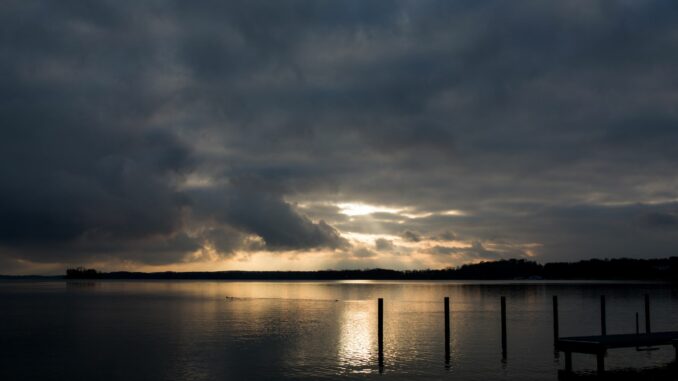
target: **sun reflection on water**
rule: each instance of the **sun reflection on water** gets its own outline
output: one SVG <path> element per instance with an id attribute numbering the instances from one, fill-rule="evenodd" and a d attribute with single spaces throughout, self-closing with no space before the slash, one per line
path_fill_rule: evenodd
<path id="1" fill-rule="evenodd" d="M 376 321 L 374 321 L 374 314 L 369 305 L 363 301 L 358 302 L 347 302 L 345 307 L 342 311 L 340 318 L 340 334 L 338 350 L 338 358 L 339 366 L 346 371 L 352 373 L 369 373 L 373 371 L 374 346 L 376 341 L 375 336 Z"/>

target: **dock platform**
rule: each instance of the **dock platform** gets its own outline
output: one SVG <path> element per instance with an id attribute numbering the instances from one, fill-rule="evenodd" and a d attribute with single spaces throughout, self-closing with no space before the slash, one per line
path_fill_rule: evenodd
<path id="1" fill-rule="evenodd" d="M 597 369 L 598 373 L 604 373 L 604 358 L 607 354 L 607 350 L 615 348 L 649 347 L 665 345 L 673 345 L 676 352 L 676 358 L 678 361 L 678 331 L 671 331 L 667 332 L 657 332 L 637 334 L 618 334 L 610 335 L 590 336 L 568 337 L 558 338 L 555 343 L 555 350 L 565 352 L 565 372 L 572 372 L 572 353 L 578 353 L 595 354 L 597 357 Z"/>

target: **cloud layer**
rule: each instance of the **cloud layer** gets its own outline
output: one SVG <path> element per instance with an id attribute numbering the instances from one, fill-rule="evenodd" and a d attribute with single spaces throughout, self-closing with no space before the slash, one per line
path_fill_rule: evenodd
<path id="1" fill-rule="evenodd" d="M 485 259 L 526 255 L 544 261 L 617 256 L 650 257 L 674 255 L 678 242 L 678 111 L 678 73 L 678 5 L 664 1 L 575 2 L 433 1 L 295 1 L 93 2 L 7 1 L 0 4 L 0 273 L 46 271 L 72 264 L 99 264 L 105 268 L 201 264 L 207 270 L 220 261 L 246 262 L 256 256 L 273 260 L 282 268 L 295 268 L 309 258 L 319 258 L 315 267 L 441 267 Z"/>

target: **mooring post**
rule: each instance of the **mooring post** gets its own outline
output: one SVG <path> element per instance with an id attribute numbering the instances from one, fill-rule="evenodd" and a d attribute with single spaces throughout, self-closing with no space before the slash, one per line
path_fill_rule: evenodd
<path id="1" fill-rule="evenodd" d="M 596 355 L 597 359 L 597 372 L 599 376 L 603 374 L 604 372 L 604 360 L 605 354 L 603 351 L 599 351 Z"/>
<path id="2" fill-rule="evenodd" d="M 639 315 L 637 311 L 635 314 L 635 331 L 636 335 L 639 335 Z M 636 346 L 636 349 L 637 351 L 641 349 L 640 348 L 639 346 Z"/>
<path id="3" fill-rule="evenodd" d="M 556 345 L 559 338 L 559 323 L 558 304 L 558 300 L 556 295 L 553 295 L 553 328 L 554 346 Z"/>
<path id="4" fill-rule="evenodd" d="M 605 296 L 601 294 L 600 301 L 601 322 L 601 335 L 604 336 L 606 335 L 606 307 Z"/>
<path id="5" fill-rule="evenodd" d="M 446 365 L 449 365 L 450 359 L 450 314 L 449 297 L 444 297 L 444 320 L 445 342 L 445 361 Z"/>
<path id="6" fill-rule="evenodd" d="M 566 372 L 572 372 L 573 367 L 572 366 L 572 355 L 570 351 L 566 351 L 565 354 L 565 368 Z"/>
<path id="7" fill-rule="evenodd" d="M 507 356 L 507 344 L 506 321 L 506 300 L 505 296 L 501 296 L 501 330 L 502 352 L 502 357 L 505 359 Z"/>
<path id="8" fill-rule="evenodd" d="M 383 298 L 378 298 L 378 356 L 380 371 L 383 371 Z"/>
<path id="9" fill-rule="evenodd" d="M 645 326 L 646 334 L 650 334 L 651 332 L 650 317 L 650 303 L 649 294 L 645 294 Z"/>

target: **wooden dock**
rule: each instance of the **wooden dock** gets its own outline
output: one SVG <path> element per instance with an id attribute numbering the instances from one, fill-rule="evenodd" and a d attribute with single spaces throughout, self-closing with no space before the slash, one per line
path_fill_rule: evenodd
<path id="1" fill-rule="evenodd" d="M 604 359 L 608 349 L 618 348 L 647 347 L 666 345 L 673 345 L 676 351 L 676 356 L 678 361 L 678 331 L 672 331 L 668 332 L 659 332 L 636 334 L 622 334 L 591 336 L 565 337 L 556 339 L 555 347 L 557 351 L 561 351 L 565 353 L 565 372 L 572 372 L 572 353 L 578 353 L 595 354 L 597 357 L 597 371 L 600 373 L 604 372 Z"/>
<path id="2" fill-rule="evenodd" d="M 635 313 L 636 332 L 628 334 L 607 334 L 606 298 L 603 294 L 600 298 L 600 313 L 601 335 L 566 337 L 560 337 L 558 303 L 558 297 L 553 295 L 553 340 L 557 358 L 560 351 L 565 353 L 565 369 L 558 372 L 564 378 L 572 377 L 572 353 L 596 354 L 598 376 L 603 375 L 605 371 L 604 361 L 609 349 L 620 348 L 634 348 L 638 351 L 654 350 L 656 346 L 672 345 L 675 350 L 677 364 L 678 362 L 678 331 L 651 332 L 650 297 L 646 294 L 644 299 L 645 319 L 645 333 L 640 332 L 638 312 Z M 384 302 L 383 298 L 379 298 L 377 319 L 379 372 L 384 373 Z M 444 306 L 445 354 L 445 368 L 450 370 L 450 339 L 451 335 L 450 326 L 450 298 L 446 296 L 443 300 Z M 507 362 L 507 305 L 505 296 L 500 296 L 501 345 L 502 361 Z"/>

